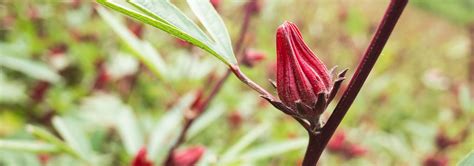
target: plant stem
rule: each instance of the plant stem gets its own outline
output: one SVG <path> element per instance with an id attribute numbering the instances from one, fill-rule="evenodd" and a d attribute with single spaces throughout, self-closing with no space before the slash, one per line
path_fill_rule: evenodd
<path id="1" fill-rule="evenodd" d="M 308 146 L 316 146 L 307 148 L 311 150 L 318 149 L 311 155 L 306 155 L 303 164 L 305 166 L 315 166 L 329 140 L 344 117 L 363 85 L 386 43 L 406 5 L 409 0 L 391 0 L 391 1 L 376 31 L 359 64 L 357 69 L 341 99 L 334 110 L 332 114 L 323 128 L 321 133 L 321 137 L 316 140 L 320 143 L 316 144 L 311 142 L 311 134 L 310 137 L 310 141 Z"/>
<path id="2" fill-rule="evenodd" d="M 202 105 L 198 109 L 200 110 L 192 110 L 198 114 L 192 117 L 187 119 L 184 123 L 183 129 L 181 130 L 177 140 L 175 144 L 170 148 L 165 164 L 167 166 L 173 166 L 172 155 L 176 148 L 178 148 L 181 144 L 185 142 L 187 135 L 189 129 L 197 118 L 199 118 L 202 114 L 208 107 L 211 102 L 218 93 L 222 88 L 224 84 L 229 77 L 232 71 L 230 66 L 225 74 L 218 79 L 216 84 L 212 87 L 211 91 L 204 101 L 203 99 Z M 250 23 L 251 15 L 255 13 L 245 12 L 244 19 L 239 33 L 239 37 L 235 45 L 234 50 L 236 55 L 240 55 L 243 49 L 242 48 L 245 36 L 248 30 Z M 237 56 L 237 61 L 241 61 L 241 56 Z M 247 2 L 250 3 L 252 2 Z"/>
<path id="3" fill-rule="evenodd" d="M 318 148 L 321 147 L 321 141 L 319 141 L 321 137 L 321 134 L 319 134 L 315 135 L 309 132 L 308 131 L 309 137 L 308 145 L 307 147 L 302 165 L 305 166 L 310 166 L 314 165 L 318 162 L 318 158 L 314 157 L 314 154 L 318 153 Z"/>
<path id="4" fill-rule="evenodd" d="M 275 98 L 270 93 L 260 86 L 247 77 L 240 69 L 238 66 L 231 66 L 231 70 L 234 74 L 240 80 L 245 84 L 259 93 L 264 96 L 266 96 L 272 99 Z"/>

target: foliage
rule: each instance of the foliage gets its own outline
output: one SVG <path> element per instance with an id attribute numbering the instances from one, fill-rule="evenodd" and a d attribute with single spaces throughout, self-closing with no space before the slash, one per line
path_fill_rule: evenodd
<path id="1" fill-rule="evenodd" d="M 216 77 L 223 75 L 228 66 L 238 63 L 231 42 L 236 43 L 245 10 L 243 1 L 222 1 L 216 13 L 208 1 L 194 0 L 182 1 L 100 0 L 108 9 L 94 2 L 19 1 L 7 0 L 0 3 L 0 165 L 129 165 L 140 148 L 146 147 L 150 159 L 157 165 L 164 161 L 183 124 L 187 111 L 201 91 L 211 88 Z M 450 12 L 437 11 L 447 8 L 432 7 L 427 14 L 428 2 L 413 1 L 402 18 L 369 78 L 338 132 L 344 132 L 347 142 L 343 145 L 359 145 L 367 151 L 360 156 L 329 149 L 322 158 L 322 165 L 420 165 L 435 155 L 446 157 L 449 164 L 470 162 L 472 157 L 464 159 L 474 146 L 472 121 L 474 117 L 473 94 L 466 77 L 466 67 L 469 56 L 469 39 L 462 26 L 456 26 L 458 22 L 467 23 L 472 17 L 468 5 L 452 2 L 442 3 L 449 6 Z M 300 160 L 307 142 L 306 133 L 291 119 L 275 110 L 257 95 L 231 76 L 203 114 L 191 127 L 182 148 L 201 144 L 207 148 L 199 165 L 296 165 Z M 266 79 L 274 79 L 275 45 L 275 28 L 286 19 L 297 23 L 310 47 L 328 65 L 349 68 L 349 79 L 356 63 L 387 3 L 367 1 L 263 1 L 259 15 L 253 16 L 243 47 L 261 50 L 268 57 L 253 68 L 242 67 L 245 73 L 269 90 L 273 89 Z M 202 48 L 198 49 L 173 37 L 183 40 Z M 209 53 L 225 63 L 218 63 Z M 149 26 L 131 20 L 138 19 Z M 448 140 L 447 146 L 440 140 Z M 116 10 L 127 16 L 118 15 Z"/>

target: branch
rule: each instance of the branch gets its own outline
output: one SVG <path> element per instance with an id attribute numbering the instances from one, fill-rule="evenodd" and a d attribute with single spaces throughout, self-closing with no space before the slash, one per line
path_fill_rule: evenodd
<path id="1" fill-rule="evenodd" d="M 314 154 L 306 155 L 303 164 L 305 166 L 315 166 L 325 147 L 344 117 L 363 85 L 369 74 L 376 62 L 387 41 L 406 5 L 409 0 L 391 0 L 391 1 L 377 29 L 356 70 L 347 88 L 332 114 L 323 128 L 321 134 L 322 134 L 317 144 L 309 144 L 309 146 L 319 146 Z M 309 147 L 308 147 L 308 149 L 314 149 Z"/>
<path id="2" fill-rule="evenodd" d="M 202 105 L 195 110 L 191 110 L 196 113 L 196 115 L 185 119 L 184 126 L 180 133 L 176 142 L 170 149 L 165 163 L 166 166 L 171 166 L 173 165 L 172 161 L 173 153 L 181 144 L 185 142 L 187 135 L 189 129 L 197 118 L 199 118 L 208 107 L 211 102 L 222 88 L 224 84 L 229 77 L 232 72 L 231 67 L 230 67 L 223 76 L 218 79 L 216 84 L 212 88 L 210 94 L 202 101 Z M 239 33 L 239 37 L 234 47 L 236 49 L 234 50 L 236 55 L 240 55 L 243 49 L 242 48 L 245 36 L 248 30 L 250 24 L 251 16 L 255 13 L 249 12 L 245 12 L 244 19 Z M 240 62 L 243 56 L 237 56 L 237 60 Z M 251 1 L 247 3 L 252 3 Z"/>

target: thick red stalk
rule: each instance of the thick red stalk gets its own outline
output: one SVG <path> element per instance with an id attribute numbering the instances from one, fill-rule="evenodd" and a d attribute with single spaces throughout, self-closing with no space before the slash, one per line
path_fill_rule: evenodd
<path id="1" fill-rule="evenodd" d="M 329 140 L 332 136 L 344 117 L 363 85 L 378 58 L 386 43 L 398 20 L 409 0 L 391 0 L 391 1 L 376 31 L 359 64 L 357 69 L 341 99 L 334 110 L 327 122 L 322 129 L 320 139 L 310 139 L 309 146 L 319 146 L 315 148 L 308 147 L 308 149 L 317 149 L 316 153 L 315 151 L 307 152 L 312 154 L 306 154 L 303 162 L 303 166 L 315 166 Z M 317 141 L 320 143 L 315 143 L 312 141 Z"/>

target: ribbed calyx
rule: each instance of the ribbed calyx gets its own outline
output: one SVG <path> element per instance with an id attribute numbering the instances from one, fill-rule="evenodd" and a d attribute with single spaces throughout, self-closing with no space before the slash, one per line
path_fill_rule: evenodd
<path id="1" fill-rule="evenodd" d="M 284 22 L 277 30 L 276 38 L 277 56 L 277 66 L 276 87 L 278 95 L 281 101 L 277 101 L 264 97 L 272 103 L 275 107 L 292 116 L 310 124 L 314 128 L 320 127 L 319 118 L 326 108 L 327 104 L 333 99 L 344 78 L 345 70 L 339 74 L 337 78 L 333 81 L 332 74 L 321 61 L 311 50 L 305 43 L 297 26 L 290 22 Z"/>

